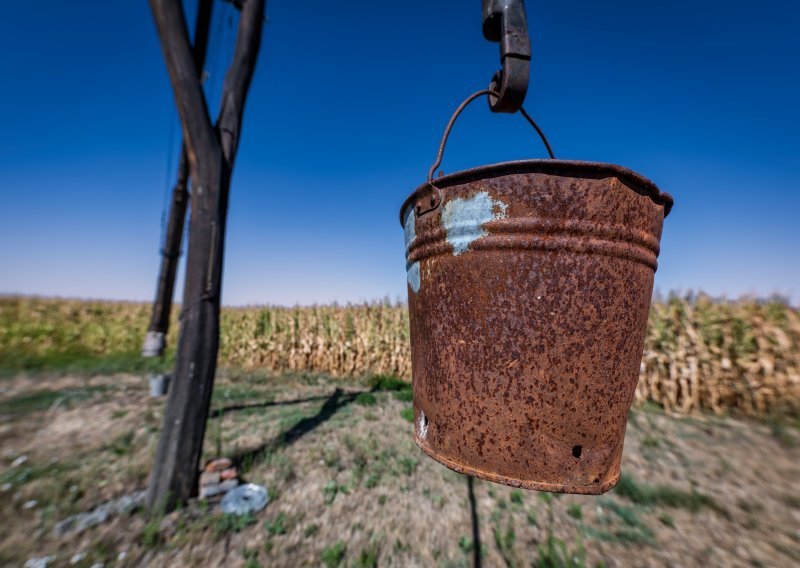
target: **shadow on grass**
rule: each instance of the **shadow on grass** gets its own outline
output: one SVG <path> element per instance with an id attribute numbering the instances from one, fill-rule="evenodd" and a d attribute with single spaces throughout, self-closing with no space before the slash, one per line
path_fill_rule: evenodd
<path id="1" fill-rule="evenodd" d="M 252 403 L 232 405 L 225 407 L 215 409 L 210 412 L 209 418 L 217 418 L 231 412 L 241 411 L 245 410 L 278 406 L 300 404 L 328 399 L 331 395 L 320 395 L 299 399 L 280 401 L 267 401 Z"/>
<path id="2" fill-rule="evenodd" d="M 320 409 L 317 414 L 303 419 L 289 429 L 261 445 L 232 456 L 232 460 L 236 466 L 240 468 L 244 465 L 249 465 L 257 462 L 274 450 L 290 445 L 334 416 L 338 410 L 353 402 L 360 393 L 356 392 L 345 392 L 338 388 L 328 397 L 315 397 L 318 399 L 325 398 L 325 402 Z M 287 404 L 285 403 L 267 403 L 271 404 Z"/>

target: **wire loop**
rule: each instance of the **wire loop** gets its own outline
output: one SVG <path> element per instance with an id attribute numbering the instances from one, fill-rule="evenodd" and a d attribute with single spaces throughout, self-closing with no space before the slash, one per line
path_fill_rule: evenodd
<path id="1" fill-rule="evenodd" d="M 436 187 L 432 182 L 435 171 L 441 164 L 444 152 L 449 135 L 456 120 L 463 110 L 474 100 L 482 96 L 486 96 L 499 97 L 499 93 L 490 89 L 484 89 L 476 92 L 469 96 L 459 105 L 450 119 L 446 127 L 442 138 L 439 147 L 436 160 L 430 168 L 428 174 L 428 182 L 432 187 Z M 533 127 L 543 142 L 551 160 L 556 158 L 545 135 L 541 129 L 523 107 L 520 107 L 519 112 Z"/>

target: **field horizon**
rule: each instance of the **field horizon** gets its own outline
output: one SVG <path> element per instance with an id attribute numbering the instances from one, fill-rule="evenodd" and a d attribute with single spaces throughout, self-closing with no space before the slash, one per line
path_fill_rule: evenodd
<path id="1" fill-rule="evenodd" d="M 687 413 L 700 410 L 720 414 L 731 412 L 752 416 L 790 415 L 800 410 L 800 312 L 780 298 L 722 300 L 700 294 L 674 295 L 652 301 L 636 399 L 637 404 L 650 402 L 674 412 Z M 351 377 L 381 374 L 411 379 L 408 311 L 405 304 L 383 300 L 360 304 L 283 307 L 271 306 L 229 307 L 222 308 L 219 366 L 246 370 L 306 372 Z M 139 353 L 150 315 L 149 302 L 71 300 L 20 296 L 0 297 L 0 375 L 27 371 L 100 372 L 167 372 L 171 368 L 177 336 L 180 307 L 175 305 L 164 359 L 142 359 Z"/>
<path id="2" fill-rule="evenodd" d="M 777 303 L 800 311 L 800 297 L 797 301 L 793 300 L 793 294 L 777 291 L 766 293 L 757 292 L 737 294 L 713 294 L 700 289 L 678 289 L 665 292 L 655 288 L 652 297 L 652 303 L 664 302 L 672 298 L 687 299 L 706 298 L 716 303 L 754 302 L 759 303 Z M 222 304 L 221 309 L 277 308 L 281 309 L 308 308 L 328 306 L 344 307 L 353 306 L 374 305 L 407 306 L 407 300 L 398 296 L 393 299 L 388 293 L 381 297 L 366 298 L 356 301 L 304 302 L 286 303 L 255 302 Z M 116 304 L 142 304 L 152 306 L 153 301 L 148 299 L 139 299 L 51 294 L 44 294 L 17 292 L 0 292 L 0 301 L 17 298 L 24 299 L 52 301 L 85 302 L 92 302 Z M 179 292 L 173 300 L 173 306 L 179 310 L 181 304 Z"/>

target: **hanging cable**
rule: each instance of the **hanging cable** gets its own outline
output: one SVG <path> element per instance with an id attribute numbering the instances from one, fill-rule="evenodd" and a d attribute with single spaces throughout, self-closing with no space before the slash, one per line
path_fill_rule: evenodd
<path id="1" fill-rule="evenodd" d="M 214 11 L 212 28 L 209 40 L 208 50 L 209 56 L 207 60 L 204 88 L 209 111 L 213 117 L 214 109 L 214 99 L 215 85 L 218 79 L 219 64 L 220 58 L 219 54 L 221 43 L 221 36 L 224 30 L 224 10 L 226 6 L 224 3 Z"/>
<path id="2" fill-rule="evenodd" d="M 161 225 L 160 250 L 164 248 L 166 239 L 167 223 L 167 216 L 169 208 L 170 191 L 174 165 L 175 143 L 175 129 L 177 120 L 174 105 L 169 115 L 169 121 L 167 149 L 167 161 L 162 202 Z"/>
<path id="3" fill-rule="evenodd" d="M 214 53 L 215 59 L 215 67 L 208 90 L 208 97 L 209 109 L 212 114 L 218 113 L 221 106 L 226 72 L 233 58 L 236 33 L 234 24 L 237 7 L 235 3 L 225 2 L 219 11 L 221 14 L 220 27 Z"/>

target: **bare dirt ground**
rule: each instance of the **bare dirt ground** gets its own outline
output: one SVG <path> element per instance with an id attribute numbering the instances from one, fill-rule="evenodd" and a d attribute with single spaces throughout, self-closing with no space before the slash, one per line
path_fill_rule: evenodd
<path id="1" fill-rule="evenodd" d="M 308 376 L 237 375 L 229 370 L 218 379 L 206 436 L 205 457 L 224 455 L 238 459 L 247 481 L 267 485 L 272 502 L 257 515 L 236 518 L 223 516 L 214 504 L 191 502 L 182 512 L 147 517 L 142 511 L 117 516 L 82 532 L 58 536 L 53 529 L 59 520 L 145 487 L 157 440 L 164 401 L 149 398 L 146 379 L 131 375 L 89 377 L 22 376 L 0 380 L 0 565 L 21 566 L 31 559 L 51 556 L 50 566 L 314 566 L 472 566 L 476 551 L 485 566 L 800 566 L 800 438 L 793 428 L 705 416 L 673 417 L 647 407 L 630 413 L 621 485 L 602 497 L 556 495 L 515 490 L 455 474 L 422 455 L 413 443 L 407 390 L 365 393 L 365 384 Z"/>

